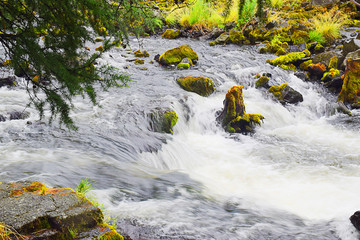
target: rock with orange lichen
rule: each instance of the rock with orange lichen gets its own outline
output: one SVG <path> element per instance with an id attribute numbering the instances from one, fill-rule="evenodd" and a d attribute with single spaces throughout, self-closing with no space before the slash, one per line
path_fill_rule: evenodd
<path id="1" fill-rule="evenodd" d="M 360 103 L 360 97 L 359 99 L 360 93 L 360 59 L 347 59 L 346 64 L 346 71 L 345 71 L 343 83 L 342 88 L 337 100 L 338 102 L 347 103 L 351 104 L 353 107 L 357 107 Z"/>
<path id="2" fill-rule="evenodd" d="M 243 91 L 242 93 L 243 86 L 239 85 L 240 86 L 233 86 L 228 92 L 224 101 L 224 108 L 220 114 L 217 119 L 222 125 L 227 132 L 234 133 L 243 133 L 245 134 L 254 132 L 255 125 L 261 125 L 261 121 L 265 118 L 259 114 L 249 114 L 245 112 L 245 105 L 243 99 Z"/>
<path id="3" fill-rule="evenodd" d="M 14 183 L 0 183 L 0 221 L 15 230 L 20 234 L 30 239 L 46 240 L 73 239 L 75 234 L 78 239 L 95 239 L 111 230 L 107 227 L 102 226 L 103 220 L 103 215 L 100 209 L 96 207 L 88 200 L 82 196 L 78 196 L 73 190 L 65 188 L 47 188 L 43 183 L 37 182 L 22 181 Z"/>

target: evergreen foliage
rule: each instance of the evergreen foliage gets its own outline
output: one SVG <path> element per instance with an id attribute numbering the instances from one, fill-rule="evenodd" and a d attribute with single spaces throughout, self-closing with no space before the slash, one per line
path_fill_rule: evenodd
<path id="1" fill-rule="evenodd" d="M 129 30 L 138 35 L 145 31 L 152 31 L 159 23 L 153 16 L 149 7 L 139 0 L 60 0 L 0 0 L 0 42 L 6 53 L 5 58 L 0 60 L 10 59 L 12 67 L 17 75 L 26 78 L 28 82 L 27 87 L 31 101 L 39 111 L 41 117 L 44 117 L 44 110 L 49 107 L 51 111 L 50 122 L 54 117 L 59 116 L 59 120 L 69 128 L 75 129 L 74 121 L 69 117 L 72 105 L 72 98 L 76 95 L 88 96 L 93 104 L 96 104 L 96 93 L 94 88 L 98 83 L 104 89 L 113 86 L 124 86 L 129 79 L 113 67 L 97 65 L 96 61 L 102 54 L 123 41 L 127 41 Z M 104 39 L 102 48 L 92 53 L 86 49 L 86 41 L 94 42 L 94 36 L 100 36 Z"/>

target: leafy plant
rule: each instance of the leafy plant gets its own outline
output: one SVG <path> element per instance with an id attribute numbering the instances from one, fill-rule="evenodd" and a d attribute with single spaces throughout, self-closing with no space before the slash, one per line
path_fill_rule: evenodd
<path id="1" fill-rule="evenodd" d="M 242 25 L 250 21 L 254 16 L 256 11 L 256 7 L 257 3 L 256 0 L 240 0 L 238 8 L 238 17 L 239 15 L 238 22 L 241 26 Z"/>
<path id="2" fill-rule="evenodd" d="M 159 21 L 155 18 L 150 7 L 145 5 L 142 0 L 115 0 L 111 1 L 105 0 L 19 0 L 14 1 L 0 0 L 0 43 L 5 51 L 4 59 L 10 59 L 12 68 L 17 76 L 27 78 L 27 88 L 31 101 L 38 110 L 41 118 L 45 117 L 44 113 L 47 108 L 51 111 L 50 122 L 59 115 L 59 120 L 69 128 L 76 129 L 74 122 L 69 115 L 72 108 L 72 99 L 77 95 L 89 98 L 93 104 L 97 103 L 94 85 L 101 85 L 102 89 L 114 86 L 126 86 L 129 77 L 121 73 L 119 69 L 95 63 L 103 54 L 122 41 L 127 41 L 129 31 L 137 35 L 154 30 L 159 25 Z M 93 52 L 86 50 L 86 42 L 94 42 L 94 36 L 100 36 L 104 39 L 102 47 Z"/>
<path id="3" fill-rule="evenodd" d="M 86 179 L 81 180 L 79 184 L 76 188 L 75 191 L 80 195 L 85 196 L 89 191 L 93 190 L 92 182 L 87 178 L 84 178 Z"/>
<path id="4" fill-rule="evenodd" d="M 325 43 L 325 39 L 323 35 L 319 32 L 318 32 L 315 30 L 311 31 L 309 33 L 309 41 L 312 42 L 317 42 L 321 44 L 324 44 Z"/>
<path id="5" fill-rule="evenodd" d="M 316 15 L 312 20 L 313 23 L 315 27 L 315 31 L 320 34 L 325 38 L 325 43 L 330 43 L 337 39 L 341 37 L 340 29 L 344 26 L 348 19 L 348 17 L 343 13 L 335 8 L 334 8 L 329 11 L 321 14 Z"/>

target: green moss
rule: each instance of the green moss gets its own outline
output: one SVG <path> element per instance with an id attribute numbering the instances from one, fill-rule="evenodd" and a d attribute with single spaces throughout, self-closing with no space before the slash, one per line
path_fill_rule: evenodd
<path id="1" fill-rule="evenodd" d="M 334 78 L 340 76 L 340 71 L 338 69 L 332 68 L 327 72 L 326 71 L 321 79 L 323 81 L 327 76 L 331 76 L 329 77 Z"/>
<path id="2" fill-rule="evenodd" d="M 123 236 L 118 233 L 114 230 L 110 230 L 112 231 L 109 231 L 99 237 L 98 240 L 124 240 Z"/>
<path id="3" fill-rule="evenodd" d="M 202 96 L 208 96 L 215 90 L 213 82 L 211 79 L 204 77 L 194 77 L 188 76 L 190 77 L 186 77 L 177 79 L 178 84 L 184 89 L 188 91 L 194 92 Z"/>
<path id="4" fill-rule="evenodd" d="M 163 124 L 162 129 L 164 132 L 173 134 L 173 128 L 176 124 L 178 120 L 178 116 L 176 112 L 174 111 L 165 111 L 163 115 L 164 120 Z"/>
<path id="5" fill-rule="evenodd" d="M 194 50 L 188 45 L 181 45 L 181 46 L 171 49 L 162 54 L 159 58 L 159 62 L 162 64 L 167 65 L 176 64 L 180 63 L 183 58 L 188 58 L 192 60 L 192 61 L 196 61 L 198 60 L 198 56 Z"/>
<path id="6" fill-rule="evenodd" d="M 307 60 L 309 61 L 306 61 L 300 64 L 300 66 L 299 66 L 301 70 L 307 71 L 309 66 L 313 64 L 312 60 Z"/>
<path id="7" fill-rule="evenodd" d="M 301 52 L 305 53 L 306 58 L 307 57 L 310 57 L 311 56 L 311 52 L 307 49 L 305 49 L 305 50 Z"/>
<path id="8" fill-rule="evenodd" d="M 258 79 L 262 76 L 260 74 L 256 74 L 254 77 L 256 79 Z"/>
<path id="9" fill-rule="evenodd" d="M 263 87 L 265 85 L 269 82 L 269 78 L 266 76 L 262 76 L 256 81 L 255 86 L 257 88 Z"/>
<path id="10" fill-rule="evenodd" d="M 272 65 L 276 65 L 274 66 L 281 65 L 286 65 L 292 63 L 293 63 L 306 56 L 306 54 L 302 52 L 292 52 L 286 55 L 280 56 L 272 60 L 267 60 L 266 62 L 270 63 Z"/>
<path id="11" fill-rule="evenodd" d="M 180 33 L 180 30 L 167 29 L 161 36 L 164 38 L 169 39 L 174 39 L 178 37 L 179 37 Z"/>
<path id="12" fill-rule="evenodd" d="M 275 85 L 269 88 L 269 92 L 273 94 L 277 99 L 282 100 L 282 92 L 284 88 L 288 85 L 288 83 L 284 83 L 279 86 L 277 86 Z"/>
<path id="13" fill-rule="evenodd" d="M 142 53 L 140 50 L 138 50 L 134 52 L 135 57 L 149 57 L 150 55 L 145 49 Z"/>
<path id="14" fill-rule="evenodd" d="M 190 68 L 190 64 L 188 63 L 183 63 L 181 62 L 177 65 L 177 69 L 189 69 Z"/>
<path id="15" fill-rule="evenodd" d="M 216 45 L 215 42 L 209 42 L 209 46 L 215 46 Z"/>
<path id="16" fill-rule="evenodd" d="M 282 64 L 278 65 L 278 66 L 285 70 L 297 71 L 295 70 L 297 70 L 295 65 L 291 64 Z"/>
<path id="17" fill-rule="evenodd" d="M 324 48 L 325 47 L 321 44 L 319 43 L 315 46 L 314 50 L 317 51 L 322 51 Z"/>
<path id="18" fill-rule="evenodd" d="M 234 29 L 231 29 L 229 32 L 229 37 L 231 42 L 237 44 L 241 43 L 247 39 L 244 36 L 241 31 L 238 31 Z"/>
<path id="19" fill-rule="evenodd" d="M 278 56 L 285 55 L 286 55 L 287 52 L 286 52 L 284 48 L 283 49 L 282 47 L 278 49 L 275 54 Z"/>
<path id="20" fill-rule="evenodd" d="M 144 60 L 142 59 L 136 59 L 135 62 L 136 65 L 139 65 L 144 64 Z"/>
<path id="21" fill-rule="evenodd" d="M 296 31 L 291 35 L 291 39 L 294 45 L 295 45 L 302 43 L 306 43 L 309 39 L 309 33 L 305 31 Z"/>
<path id="22" fill-rule="evenodd" d="M 334 57 L 331 57 L 328 67 L 330 69 L 337 69 L 338 63 L 338 58 L 336 56 L 332 56 Z"/>

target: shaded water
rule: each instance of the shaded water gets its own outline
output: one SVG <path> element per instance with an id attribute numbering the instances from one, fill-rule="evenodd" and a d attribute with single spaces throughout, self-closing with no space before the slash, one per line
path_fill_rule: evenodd
<path id="1" fill-rule="evenodd" d="M 147 71 L 125 60 L 134 58 L 132 54 L 122 49 L 115 49 L 104 57 L 102 62 L 114 65 L 131 73 L 134 81 L 129 84 L 130 88 L 114 89 L 99 93 L 100 107 L 92 107 L 88 100 L 79 98 L 74 102 L 75 110 L 72 116 L 78 125 L 79 132 L 70 132 L 53 125 L 37 122 L 37 112 L 30 108 L 32 125 L 25 124 L 28 120 L 1 122 L 0 151 L 1 168 L 0 181 L 39 180 L 50 186 L 62 186 L 75 187 L 85 176 L 94 181 L 95 189 L 92 193 L 116 221 L 119 231 L 127 234 L 133 239 L 316 239 L 335 239 L 354 240 L 360 237 L 347 218 L 360 207 L 360 196 L 357 192 L 360 186 L 360 150 L 356 145 L 360 141 L 359 128 L 359 112 L 355 112 L 352 118 L 336 113 L 334 106 L 335 97 L 317 84 L 302 81 L 289 72 L 265 64 L 265 60 L 275 56 L 257 54 L 254 47 L 222 46 L 209 47 L 206 42 L 190 40 L 165 40 L 158 38 L 149 38 L 139 41 L 132 39 L 131 46 L 134 50 L 140 46 L 153 56 L 184 43 L 189 44 L 199 54 L 199 63 L 194 69 L 186 71 L 163 68 L 146 60 Z M 216 111 L 221 110 L 225 95 L 229 88 L 239 84 L 244 85 L 244 98 L 247 113 L 261 113 L 265 118 L 263 125 L 251 136 L 225 133 L 215 122 Z M 271 85 L 286 82 L 304 95 L 304 103 L 284 106 L 276 102 L 263 90 L 254 89 L 256 73 L 272 73 Z M 147 115 L 156 108 L 172 108 L 178 113 L 179 119 L 173 135 L 151 132 Z M 189 75 L 210 77 L 215 82 L 216 90 L 208 99 L 183 90 L 176 84 L 176 78 Z M 27 101 L 26 91 L 20 89 L 12 90 L 0 88 L 1 112 L 22 110 Z"/>

